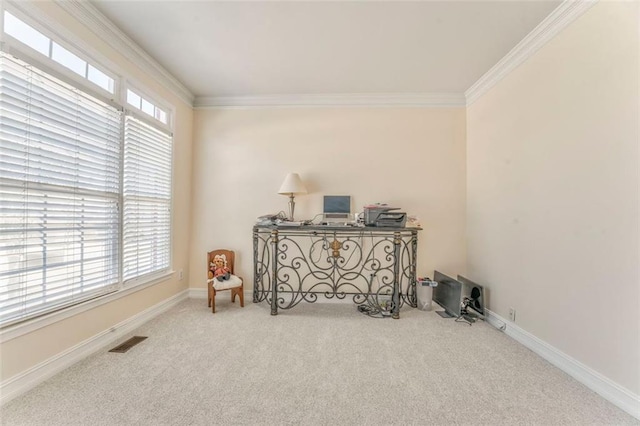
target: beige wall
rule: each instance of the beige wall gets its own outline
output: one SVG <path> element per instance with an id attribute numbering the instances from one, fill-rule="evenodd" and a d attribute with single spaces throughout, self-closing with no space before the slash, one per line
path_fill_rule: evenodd
<path id="1" fill-rule="evenodd" d="M 463 273 L 489 287 L 491 309 L 506 318 L 509 306 L 517 309 L 517 325 L 635 393 L 640 395 L 640 344 L 638 250 L 638 3 L 599 3 L 464 112 L 465 108 L 278 108 L 193 110 L 50 2 L 35 2 L 51 19 L 77 35 L 148 88 L 176 105 L 173 228 L 173 269 L 185 269 L 185 280 L 175 278 L 2 344 L 1 380 L 5 380 L 188 288 L 204 288 L 205 251 L 223 246 L 237 250 L 239 271 L 250 285 L 252 274 L 251 228 L 257 215 L 286 210 L 287 198 L 276 194 L 285 174 L 299 171 L 310 193 L 297 198 L 297 218 L 310 218 L 322 210 L 322 194 L 352 194 L 354 209 L 371 202 L 387 202 L 419 217 L 425 229 L 420 235 L 418 274 L 431 276 L 435 268 L 452 275 Z"/>
<path id="2" fill-rule="evenodd" d="M 175 270 L 184 269 L 185 277 L 183 281 L 179 281 L 176 274 L 170 279 L 115 301 L 14 339 L 3 342 L 0 348 L 2 359 L 0 370 L 0 379 L 5 380 L 82 342 L 152 306 L 186 289 L 188 281 L 187 267 L 189 247 L 188 243 L 190 214 L 190 173 L 193 113 L 192 109 L 161 85 L 109 47 L 87 28 L 70 17 L 56 5 L 50 2 L 32 3 L 42 10 L 55 25 L 59 25 L 67 31 L 72 32 L 81 40 L 118 66 L 121 70 L 176 107 L 176 121 L 174 133 L 174 162 L 173 243 L 172 262 Z"/>
<path id="3" fill-rule="evenodd" d="M 239 272 L 252 289 L 252 227 L 258 215 L 287 210 L 288 197 L 276 194 L 287 172 L 299 172 L 310 193 L 296 197 L 296 219 L 309 219 L 322 212 L 322 195 L 352 195 L 352 209 L 359 211 L 367 203 L 386 202 L 420 218 L 424 229 L 419 235 L 418 274 L 432 276 L 435 267 L 454 273 L 465 272 L 465 108 L 273 108 L 196 110 L 194 125 L 193 200 L 191 246 L 191 287 L 205 287 L 206 267 L 206 252 L 215 248 L 229 248 L 237 251 Z"/>
<path id="4" fill-rule="evenodd" d="M 640 323 L 638 171 L 639 112 L 638 79 L 638 2 L 600 2 L 572 24 L 476 102 L 468 108 L 467 200 L 468 260 L 469 275 L 490 288 L 492 310 L 507 319 L 509 306 L 516 309 L 516 324 L 537 337 L 636 394 L 640 394 Z"/>

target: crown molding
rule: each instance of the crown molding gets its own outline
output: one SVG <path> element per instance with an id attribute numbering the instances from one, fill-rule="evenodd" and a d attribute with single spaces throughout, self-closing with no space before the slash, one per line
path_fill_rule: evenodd
<path id="1" fill-rule="evenodd" d="M 243 108 L 266 107 L 342 107 L 346 106 L 381 107 L 463 107 L 467 104 L 464 94 L 460 93 L 383 94 L 382 94 L 317 94 L 283 95 L 245 96 L 229 96 L 217 97 L 213 96 L 195 97 L 194 108 L 198 109 L 215 108 Z"/>
<path id="2" fill-rule="evenodd" d="M 87 1 L 79 0 L 52 0 L 73 17 L 84 24 L 113 48 L 156 79 L 187 104 L 199 109 L 208 108 L 288 107 L 317 107 L 348 106 L 383 107 L 455 107 L 469 106 L 516 68 L 576 19 L 598 2 L 598 0 L 565 0 L 504 57 L 463 93 L 367 94 L 330 94 L 314 95 L 308 94 L 288 95 L 240 96 L 205 96 L 195 97 L 185 86 L 101 13 L 97 8 Z"/>
<path id="3" fill-rule="evenodd" d="M 516 68 L 524 62 L 549 41 L 589 9 L 596 4 L 599 0 L 565 0 L 506 55 L 465 92 L 467 106 L 469 106 Z"/>
<path id="4" fill-rule="evenodd" d="M 76 19 L 81 22 L 113 48 L 161 83 L 188 105 L 193 106 L 194 100 L 194 95 L 177 79 L 116 26 L 88 1 L 76 0 L 53 0 L 56 4 Z"/>

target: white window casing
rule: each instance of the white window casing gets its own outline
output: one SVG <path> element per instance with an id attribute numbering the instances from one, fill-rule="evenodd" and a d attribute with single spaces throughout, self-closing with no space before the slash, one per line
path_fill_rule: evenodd
<path id="1" fill-rule="evenodd" d="M 120 183 L 119 179 L 122 113 L 113 107 L 65 83 L 10 55 L 0 52 L 0 322 L 5 323 L 23 319 L 116 290 L 118 284 Z"/>
<path id="2" fill-rule="evenodd" d="M 140 98 L 139 106 L 128 105 L 129 76 L 112 73 L 77 46 L 74 40 L 62 39 L 23 12 L 9 13 L 0 4 L 0 138 L 0 332 L 14 334 L 20 328 L 29 329 L 65 314 L 146 286 L 171 276 L 172 128 L 174 108 L 136 84 L 133 89 Z"/>

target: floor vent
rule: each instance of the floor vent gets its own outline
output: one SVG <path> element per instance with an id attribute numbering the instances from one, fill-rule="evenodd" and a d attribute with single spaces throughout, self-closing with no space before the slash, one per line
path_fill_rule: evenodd
<path id="1" fill-rule="evenodd" d="M 148 338 L 145 336 L 134 336 L 121 344 L 110 350 L 108 351 L 111 352 L 124 353 L 126 352 L 134 346 Z"/>

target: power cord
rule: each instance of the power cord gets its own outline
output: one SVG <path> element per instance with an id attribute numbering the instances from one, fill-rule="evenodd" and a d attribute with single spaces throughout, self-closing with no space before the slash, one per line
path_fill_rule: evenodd
<path id="1" fill-rule="evenodd" d="M 371 307 L 363 304 L 364 305 L 357 305 L 357 310 L 361 313 L 373 318 L 386 318 L 390 317 L 390 313 L 386 315 L 385 314 L 384 315 L 382 310 Z"/>
<path id="2" fill-rule="evenodd" d="M 496 325 L 493 326 L 495 327 L 500 331 L 504 332 L 506 330 L 507 324 L 494 318 L 493 321 L 497 323 L 498 323 L 496 327 Z M 488 321 L 491 322 L 493 322 L 492 321 Z"/>
<path id="3" fill-rule="evenodd" d="M 313 222 L 319 217 L 325 215 L 322 213 L 318 213 L 320 214 L 317 214 L 311 219 L 304 222 L 307 222 L 311 224 L 318 224 Z"/>

